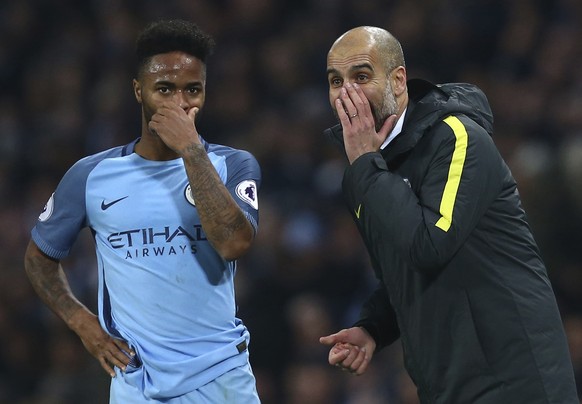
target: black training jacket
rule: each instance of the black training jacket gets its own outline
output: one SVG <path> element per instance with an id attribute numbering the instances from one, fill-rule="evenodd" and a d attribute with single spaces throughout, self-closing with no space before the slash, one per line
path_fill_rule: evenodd
<path id="1" fill-rule="evenodd" d="M 492 140 L 493 119 L 486 97 L 477 87 L 467 84 L 445 84 L 436 86 L 421 80 L 410 80 L 408 86 L 410 99 L 402 132 L 385 150 L 361 155 L 344 173 L 343 190 L 348 206 L 368 249 L 380 286 L 364 305 L 358 325 L 367 329 L 376 341 L 379 349 L 401 338 L 407 370 L 415 383 L 422 403 L 505 404 L 578 403 L 568 346 L 552 288 L 522 208 L 515 181 Z M 325 131 L 341 142 L 341 126 Z"/>

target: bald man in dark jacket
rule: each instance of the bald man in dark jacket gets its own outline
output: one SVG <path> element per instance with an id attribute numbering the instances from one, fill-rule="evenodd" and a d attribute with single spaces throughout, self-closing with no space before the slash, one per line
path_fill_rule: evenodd
<path id="1" fill-rule="evenodd" d="M 351 328 L 321 338 L 321 342 L 331 346 L 328 362 L 357 374 L 363 373 L 375 352 L 400 338 L 404 350 L 405 364 L 423 403 L 511 404 L 518 403 L 579 403 L 566 339 L 556 301 L 542 260 L 526 219 L 515 181 L 492 140 L 493 118 L 486 96 L 476 87 L 468 84 L 435 85 L 421 80 L 407 81 L 403 52 L 398 41 L 387 31 L 373 27 L 359 27 L 347 32 L 334 43 L 328 55 L 328 76 L 331 103 L 340 122 L 326 133 L 341 145 L 350 162 L 343 179 L 344 196 L 369 252 L 379 285 L 363 307 L 359 321 Z"/>

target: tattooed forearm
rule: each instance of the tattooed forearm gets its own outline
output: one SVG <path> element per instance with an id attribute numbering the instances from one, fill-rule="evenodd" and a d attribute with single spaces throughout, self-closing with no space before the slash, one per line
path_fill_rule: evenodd
<path id="1" fill-rule="evenodd" d="M 26 252 L 25 261 L 25 269 L 28 277 L 34 289 L 42 300 L 60 317 L 70 326 L 70 320 L 73 315 L 82 305 L 73 295 L 71 291 L 62 267 L 59 263 L 43 255 L 31 241 Z"/>
<path id="2" fill-rule="evenodd" d="M 183 154 L 187 173 L 198 213 L 207 238 L 219 252 L 231 250 L 232 246 L 242 241 L 245 249 L 252 238 L 252 228 L 242 211 L 232 198 L 209 159 L 203 145 L 194 144 L 188 147 Z"/>
<path id="3" fill-rule="evenodd" d="M 247 222 L 241 210 L 236 206 L 231 206 L 230 197 L 226 189 L 222 189 L 214 182 L 214 178 L 207 178 L 209 177 L 206 173 L 199 176 L 201 182 L 207 182 L 209 186 L 202 185 L 201 187 L 197 188 L 192 187 L 197 208 L 203 225 L 206 225 L 205 230 L 206 234 L 211 237 L 217 242 L 226 242 L 234 236 L 236 232 L 244 228 Z"/>

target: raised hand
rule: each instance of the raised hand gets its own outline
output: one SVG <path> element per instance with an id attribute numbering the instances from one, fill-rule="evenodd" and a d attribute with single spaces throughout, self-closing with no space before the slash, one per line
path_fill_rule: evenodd
<path id="1" fill-rule="evenodd" d="M 195 117 L 200 108 L 195 107 L 186 112 L 184 109 L 174 102 L 166 102 L 158 108 L 148 124 L 149 129 L 158 135 L 163 142 L 171 149 L 181 155 L 184 150 L 193 144 L 200 144 L 197 130 L 195 126 Z"/>
<path id="2" fill-rule="evenodd" d="M 341 89 L 339 98 L 335 102 L 335 107 L 343 129 L 344 142 L 348 159 L 350 164 L 365 153 L 377 151 L 395 125 L 397 118 L 396 114 L 389 116 L 384 122 L 379 132 L 376 132 L 374 118 L 369 101 L 359 85 L 347 83 Z"/>

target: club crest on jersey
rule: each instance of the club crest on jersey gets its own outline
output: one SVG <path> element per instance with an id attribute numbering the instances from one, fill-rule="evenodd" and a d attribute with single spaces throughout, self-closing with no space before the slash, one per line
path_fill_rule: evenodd
<path id="1" fill-rule="evenodd" d="M 45 205 L 43 210 L 38 219 L 39 221 L 43 222 L 49 219 L 51 216 L 53 212 L 54 206 L 54 193 L 53 193 Z"/>
<path id="2" fill-rule="evenodd" d="M 191 188 L 190 184 L 189 183 L 185 189 L 184 194 L 187 201 L 193 206 L 195 206 L 195 201 L 192 195 Z"/>
<path id="3" fill-rule="evenodd" d="M 258 210 L 258 200 L 257 189 L 255 181 L 251 180 L 244 180 L 237 185 L 235 192 L 238 198 L 251 206 L 256 210 Z"/>

